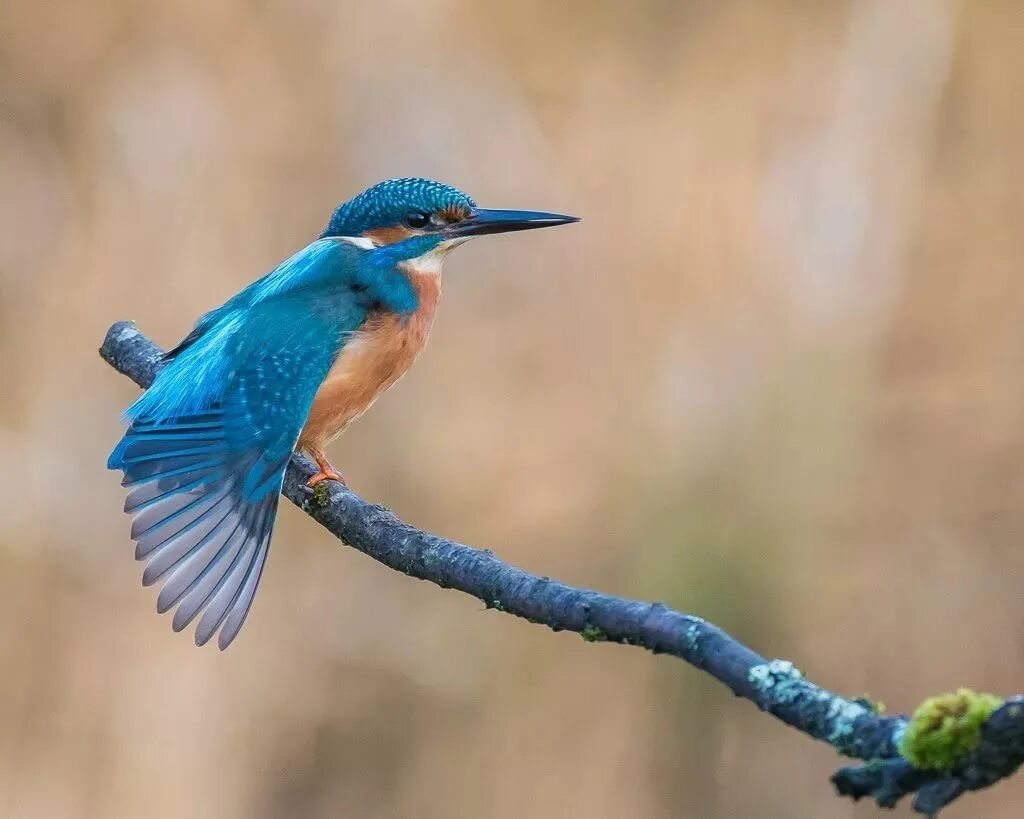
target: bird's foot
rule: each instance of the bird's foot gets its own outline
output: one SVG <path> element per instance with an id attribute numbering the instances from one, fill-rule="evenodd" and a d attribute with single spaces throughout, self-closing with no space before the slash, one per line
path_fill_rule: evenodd
<path id="1" fill-rule="evenodd" d="M 325 481 L 329 480 L 338 482 L 343 486 L 347 486 L 347 483 L 343 476 L 333 467 L 322 452 L 318 451 L 310 452 L 312 457 L 319 469 L 319 472 L 312 476 L 307 482 L 308 488 L 313 488 Z"/>
<path id="2" fill-rule="evenodd" d="M 308 479 L 307 486 L 312 489 L 322 482 L 329 480 L 336 481 L 347 487 L 347 483 L 344 477 L 338 472 L 332 468 L 322 469 Z"/>

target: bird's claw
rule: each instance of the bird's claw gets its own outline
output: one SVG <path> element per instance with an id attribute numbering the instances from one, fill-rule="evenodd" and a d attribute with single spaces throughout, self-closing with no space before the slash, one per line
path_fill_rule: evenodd
<path id="1" fill-rule="evenodd" d="M 324 481 L 330 480 L 338 482 L 343 486 L 347 487 L 347 483 L 343 476 L 335 470 L 331 469 L 326 470 L 322 469 L 319 472 L 309 478 L 306 484 L 308 488 L 312 489 Z"/>

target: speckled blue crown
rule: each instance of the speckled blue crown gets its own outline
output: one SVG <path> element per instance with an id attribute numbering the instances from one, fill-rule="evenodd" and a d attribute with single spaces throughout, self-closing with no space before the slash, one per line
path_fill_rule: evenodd
<path id="1" fill-rule="evenodd" d="M 399 224 L 408 211 L 417 210 L 429 213 L 449 209 L 467 209 L 475 207 L 475 201 L 463 192 L 449 185 L 422 178 L 399 178 L 384 181 L 375 185 L 337 208 L 322 236 L 357 236 L 368 230 Z"/>

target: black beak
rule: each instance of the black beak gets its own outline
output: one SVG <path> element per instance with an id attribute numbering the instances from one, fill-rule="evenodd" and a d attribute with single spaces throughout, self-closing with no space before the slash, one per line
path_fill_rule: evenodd
<path id="1" fill-rule="evenodd" d="M 544 212 L 516 210 L 490 209 L 474 208 L 467 218 L 443 230 L 450 237 L 472 237 L 500 233 L 535 229 L 571 223 L 580 221 L 578 217 Z"/>

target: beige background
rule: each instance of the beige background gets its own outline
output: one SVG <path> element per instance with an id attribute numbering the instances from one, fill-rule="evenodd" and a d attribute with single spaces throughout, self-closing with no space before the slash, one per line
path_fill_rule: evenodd
<path id="1" fill-rule="evenodd" d="M 834 799 L 826 779 L 840 761 L 675 660 L 547 632 L 387 570 L 337 543 L 291 507 L 284 508 L 262 589 L 243 635 L 228 654 L 198 650 L 153 613 L 154 592 L 140 588 L 117 478 L 102 467 L 134 388 L 94 354 L 110 322 L 129 317 L 165 346 L 183 336 L 195 318 L 314 237 L 335 204 L 385 176 L 426 175 L 459 185 L 485 205 L 550 209 L 584 215 L 580 226 L 477 242 L 452 257 L 433 343 L 417 366 L 332 452 L 358 491 L 424 528 L 483 547 L 537 573 L 673 605 L 716 621 L 764 653 L 791 658 L 821 684 L 907 710 L 925 695 L 964 684 L 1000 693 L 1020 692 L 1024 675 L 1024 275 L 1024 10 L 1017 1 L 581 2 L 430 0 L 379 3 L 104 0 L 63 4 L 2 0 L 0 25 L 0 815 L 16 817 L 759 817 L 871 817 L 876 811 Z M 953 808 L 948 817 L 1018 818 L 1024 808 L 1024 777 Z"/>

